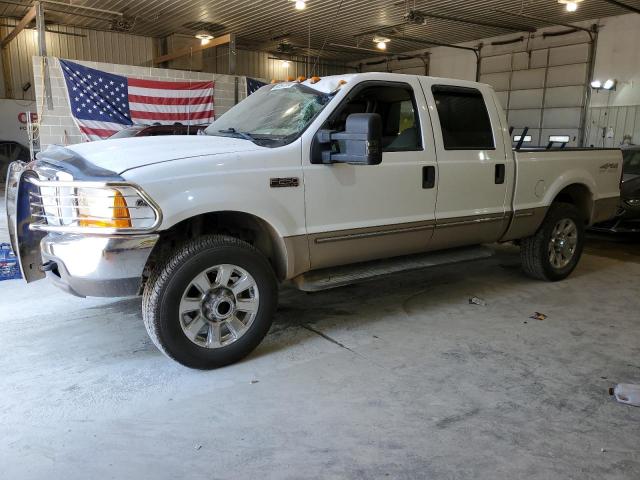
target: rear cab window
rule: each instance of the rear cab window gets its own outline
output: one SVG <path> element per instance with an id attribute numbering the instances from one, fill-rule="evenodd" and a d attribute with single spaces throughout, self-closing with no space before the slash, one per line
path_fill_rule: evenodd
<path id="1" fill-rule="evenodd" d="M 495 150 L 495 143 L 492 126 L 486 104 L 482 94 L 479 90 L 473 88 L 453 86 L 433 85 L 432 90 L 435 101 L 442 132 L 443 142 L 445 150 Z"/>

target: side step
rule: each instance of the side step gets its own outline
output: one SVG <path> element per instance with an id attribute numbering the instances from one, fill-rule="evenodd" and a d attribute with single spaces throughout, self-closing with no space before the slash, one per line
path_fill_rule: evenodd
<path id="1" fill-rule="evenodd" d="M 308 272 L 293 279 L 294 286 L 303 291 L 310 292 L 319 291 L 338 287 L 373 279 L 380 276 L 401 272 L 454 263 L 491 257 L 495 253 L 492 249 L 482 246 L 474 246 L 436 252 L 378 260 L 350 265 L 329 268 Z"/>

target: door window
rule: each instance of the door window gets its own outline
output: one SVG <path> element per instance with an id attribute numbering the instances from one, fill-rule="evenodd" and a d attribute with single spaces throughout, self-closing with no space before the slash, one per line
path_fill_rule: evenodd
<path id="1" fill-rule="evenodd" d="M 492 126 L 483 96 L 479 90 L 471 88 L 443 86 L 433 86 L 432 90 L 437 109 L 441 127 L 444 146 L 445 150 L 476 150 L 495 149 Z"/>
<path id="2" fill-rule="evenodd" d="M 422 151 L 421 129 L 413 91 L 409 85 L 400 84 L 396 85 L 374 85 L 363 88 L 355 93 L 348 102 L 339 106 L 322 128 L 337 131 L 344 131 L 347 117 L 354 113 L 379 113 L 382 119 L 383 131 L 383 152 L 410 151 Z M 333 147 L 338 154 L 344 147 L 344 142 L 337 142 Z"/>

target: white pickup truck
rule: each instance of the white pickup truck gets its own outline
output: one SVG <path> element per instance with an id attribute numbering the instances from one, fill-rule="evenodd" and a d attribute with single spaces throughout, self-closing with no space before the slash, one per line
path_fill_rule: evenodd
<path id="1" fill-rule="evenodd" d="M 149 335 L 161 351 L 186 366 L 207 369 L 235 362 L 253 350 L 268 332 L 276 310 L 279 283 L 287 283 L 309 291 L 328 288 L 386 272 L 476 257 L 479 244 L 514 241 L 521 246 L 523 270 L 534 278 L 555 281 L 569 276 L 581 256 L 586 226 L 613 217 L 619 202 L 622 157 L 619 150 L 585 149 L 536 149 L 513 151 L 506 118 L 491 87 L 467 81 L 383 73 L 362 73 L 267 85 L 217 119 L 202 136 L 129 138 L 50 148 L 29 164 L 14 163 L 10 168 L 7 193 L 10 234 L 27 282 L 47 277 L 68 292 L 81 296 L 122 296 L 142 294 L 142 315 Z"/>

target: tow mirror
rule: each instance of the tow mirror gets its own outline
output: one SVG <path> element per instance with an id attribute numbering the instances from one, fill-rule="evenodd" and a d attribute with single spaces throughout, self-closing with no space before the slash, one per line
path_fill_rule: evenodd
<path id="1" fill-rule="evenodd" d="M 319 130 L 318 135 L 318 142 L 324 146 L 331 146 L 322 150 L 322 163 L 326 164 L 337 163 L 344 163 L 356 165 L 379 165 L 382 160 L 382 122 L 380 114 L 370 113 L 350 114 L 346 120 L 346 128 L 344 132 L 337 132 L 329 130 Z M 340 142 L 340 151 L 336 152 L 332 147 L 336 142 Z"/>

